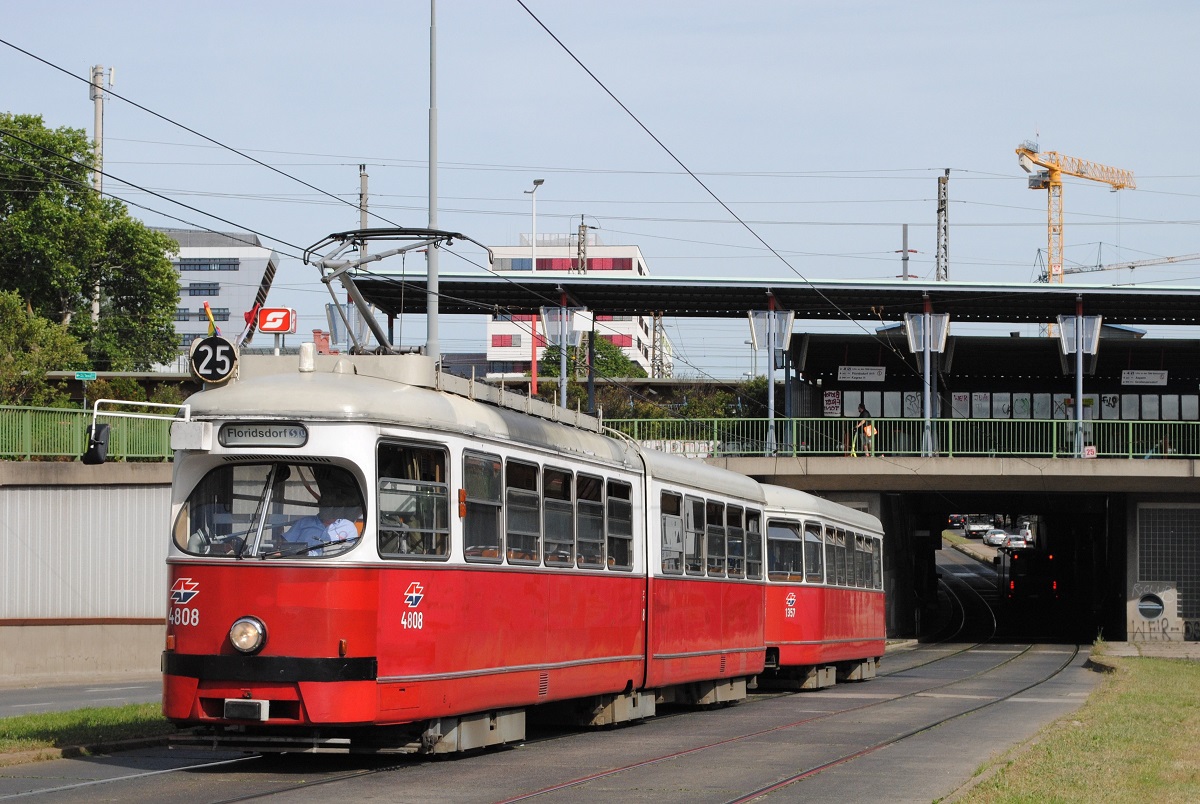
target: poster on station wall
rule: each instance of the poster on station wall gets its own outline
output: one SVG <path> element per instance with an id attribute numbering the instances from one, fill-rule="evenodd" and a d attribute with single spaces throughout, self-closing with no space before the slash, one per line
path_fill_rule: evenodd
<path id="1" fill-rule="evenodd" d="M 999 419 L 1007 419 L 1012 417 L 1013 408 L 1012 399 L 1012 395 L 1008 393 L 994 393 L 992 396 L 992 417 Z"/>
<path id="2" fill-rule="evenodd" d="M 1012 417 L 1015 419 L 1027 419 L 1031 418 L 1032 412 L 1032 397 L 1030 393 L 1014 393 L 1012 396 Z"/>
<path id="3" fill-rule="evenodd" d="M 898 418 L 904 415 L 902 411 L 902 394 L 898 391 L 887 391 L 883 393 L 883 401 L 882 416 L 885 418 Z"/>
<path id="4" fill-rule="evenodd" d="M 1156 394 L 1143 394 L 1141 397 L 1141 420 L 1146 421 L 1154 421 L 1160 419 L 1159 406 L 1159 396 Z"/>
<path id="5" fill-rule="evenodd" d="M 842 413 L 842 396 L 840 391 L 832 390 L 828 390 L 824 392 L 824 415 L 827 417 L 840 417 Z"/>
<path id="6" fill-rule="evenodd" d="M 923 404 L 924 400 L 921 392 L 913 391 L 906 391 L 903 395 L 903 411 L 902 415 L 907 418 L 917 418 L 923 416 Z"/>
<path id="7" fill-rule="evenodd" d="M 952 416 L 955 418 L 970 418 L 970 403 L 971 395 L 966 392 L 954 392 L 951 394 L 952 408 Z"/>
<path id="8" fill-rule="evenodd" d="M 1162 395 L 1160 399 L 1160 411 L 1161 419 L 1165 421 L 1177 421 L 1180 417 L 1180 399 L 1178 395 Z"/>
<path id="9" fill-rule="evenodd" d="M 1052 402 L 1051 395 L 1047 393 L 1035 393 L 1033 396 L 1033 419 L 1050 419 L 1052 414 Z"/>
<path id="10" fill-rule="evenodd" d="M 1137 394 L 1122 394 L 1120 403 L 1121 407 L 1121 412 L 1120 419 L 1125 420 L 1136 420 L 1140 419 L 1140 396 Z"/>
<path id="11" fill-rule="evenodd" d="M 1101 414 L 1099 418 L 1106 420 L 1116 420 L 1120 418 L 1120 397 L 1116 394 L 1102 394 L 1100 397 Z"/>
<path id="12" fill-rule="evenodd" d="M 992 418 L 991 405 L 991 394 L 988 392 L 973 392 L 971 398 L 971 418 L 984 419 Z"/>

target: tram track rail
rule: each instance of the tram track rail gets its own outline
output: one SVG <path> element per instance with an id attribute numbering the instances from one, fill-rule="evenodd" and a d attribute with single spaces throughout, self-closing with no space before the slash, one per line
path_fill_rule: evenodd
<path id="1" fill-rule="evenodd" d="M 627 765 L 580 777 L 527 793 L 497 800 L 497 804 L 511 804 L 531 800 L 627 772 L 710 750 L 760 738 L 769 734 L 809 725 L 825 720 L 895 703 L 907 699 L 916 698 L 979 678 L 1003 668 L 1031 651 L 1034 646 L 1025 646 L 1019 653 L 973 674 L 878 701 L 873 701 L 739 735 L 644 759 Z M 1048 675 L 1007 694 L 924 724 L 890 738 L 805 769 L 799 773 L 749 794 L 730 800 L 730 802 L 744 802 L 797 782 L 828 769 L 848 762 L 959 718 L 1011 699 L 1051 680 L 1069 666 L 1078 656 L 1080 646 L 1075 646 L 1068 657 Z M 789 694 L 802 696 L 814 693 L 801 692 Z"/>
<path id="2" fill-rule="evenodd" d="M 963 675 L 955 669 L 953 678 L 873 700 L 724 737 L 650 756 L 495 800 L 506 803 L 546 798 L 607 779 L 613 779 L 658 765 L 724 749 L 743 750 L 754 741 L 775 734 L 857 714 L 923 696 L 952 699 L 979 698 L 975 695 L 944 694 L 954 687 L 1001 673 L 1035 651 L 1033 645 L 1012 645 L 1013 655 Z M 271 764 L 281 759 L 266 754 L 66 785 L 2 798 L 7 799 L 51 793 L 83 795 L 88 787 L 138 780 L 177 772 L 209 772 L 242 767 L 255 790 L 246 790 L 243 794 L 205 800 L 227 804 L 257 800 L 394 773 L 407 776 L 435 763 L 426 757 L 414 763 L 413 758 L 380 766 L 343 771 L 331 769 L 327 775 L 311 765 L 307 754 L 302 758 L 308 771 L 303 782 L 251 776 L 248 769 L 272 770 Z M 1011 691 L 958 707 L 954 711 L 912 725 L 900 732 L 821 760 L 731 798 L 728 802 L 745 802 L 773 793 L 837 767 L 849 765 L 880 750 L 928 732 L 953 721 L 1014 699 L 1061 674 L 1080 654 L 1078 645 L 1053 669 Z M 935 643 L 913 650 L 919 652 L 947 645 L 964 633 L 968 606 L 984 605 L 990 610 L 986 600 L 968 583 L 943 580 L 944 591 L 956 609 L 951 618 L 952 627 Z M 879 675 L 902 680 L 905 674 L 933 665 L 957 660 L 978 651 L 991 649 L 996 627 L 993 613 L 989 638 Z M 834 697 L 815 692 L 757 694 L 743 706 L 767 706 L 781 698 L 812 696 L 827 703 Z M 547 745 L 580 733 L 554 733 L 524 741 L 523 746 Z M 688 716 L 691 711 L 664 711 L 654 722 L 667 721 Z M 850 685 L 839 685 L 829 692 L 844 690 Z M 614 739 L 621 739 L 619 732 L 613 732 Z M 455 761 L 470 762 L 470 756 Z"/>

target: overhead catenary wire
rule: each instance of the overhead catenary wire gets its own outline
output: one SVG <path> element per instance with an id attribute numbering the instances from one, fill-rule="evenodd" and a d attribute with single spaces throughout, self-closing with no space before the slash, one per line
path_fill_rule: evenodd
<path id="1" fill-rule="evenodd" d="M 156 118 L 190 133 L 216 146 L 238 155 L 247 160 L 331 198 L 358 209 L 358 203 L 351 202 L 299 178 L 200 132 L 182 123 L 121 95 L 109 87 L 105 91 L 106 95 L 116 98 Z M 90 78 L 86 79 L 5 39 L 0 38 L 0 43 L 76 80 L 90 84 Z M 395 227 L 400 225 L 380 216 L 373 216 Z M 209 216 L 219 219 L 214 214 Z"/>

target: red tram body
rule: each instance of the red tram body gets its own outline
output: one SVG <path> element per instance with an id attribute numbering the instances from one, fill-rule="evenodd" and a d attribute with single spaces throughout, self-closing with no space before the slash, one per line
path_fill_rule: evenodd
<path id="1" fill-rule="evenodd" d="M 837 681 L 872 679 L 886 644 L 885 606 L 882 566 L 882 534 L 876 517 L 791 489 L 765 486 L 768 547 L 771 565 L 766 584 L 765 638 L 772 674 L 766 678 L 777 686 L 793 686 L 806 689 L 830 686 Z"/>
<path id="2" fill-rule="evenodd" d="M 565 414 L 521 399 L 522 412 L 505 408 L 502 392 L 440 375 L 424 356 L 318 356 L 314 370 L 285 357 L 245 362 L 237 379 L 191 397 L 190 420 L 176 423 L 168 627 L 163 662 L 164 716 L 199 732 L 179 742 L 260 750 L 454 752 L 523 739 L 525 711 L 549 711 L 587 726 L 643 719 L 664 703 L 704 705 L 738 701 L 760 676 L 800 679 L 869 678 L 884 647 L 881 534 L 876 518 L 797 491 L 764 486 L 748 478 L 553 420 Z M 800 558 L 777 565 L 808 533 L 813 560 L 829 561 L 829 578 Z M 317 537 L 299 535 L 304 521 L 320 521 Z"/>
<path id="3" fill-rule="evenodd" d="M 260 750 L 450 753 L 523 739 L 527 711 L 588 726 L 650 718 L 659 704 L 709 705 L 737 702 L 759 678 L 805 688 L 871 677 L 883 649 L 882 534 L 878 520 L 859 511 L 604 435 L 601 423 L 543 403 L 440 374 L 432 359 L 384 348 L 376 355 L 332 356 L 262 357 L 238 364 L 235 346 L 216 337 L 193 344 L 193 372 L 209 383 L 171 433 L 175 449 L 163 707 L 168 719 L 196 730 L 178 742 Z M 463 236 L 430 230 L 364 230 L 333 235 L 314 248 L 334 249 L 316 263 L 361 303 L 343 255 L 357 243 L 387 237 L 426 245 Z"/>

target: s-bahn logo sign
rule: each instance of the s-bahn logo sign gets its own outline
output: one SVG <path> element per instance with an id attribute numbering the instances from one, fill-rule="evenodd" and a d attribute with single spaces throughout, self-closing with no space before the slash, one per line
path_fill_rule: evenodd
<path id="1" fill-rule="evenodd" d="M 405 593 L 405 603 L 410 608 L 414 608 L 419 605 L 424 596 L 423 591 L 423 587 L 418 582 L 414 581 L 408 587 Z"/>
<path id="2" fill-rule="evenodd" d="M 178 578 L 170 590 L 170 597 L 173 602 L 180 605 L 186 604 L 199 594 L 199 584 L 190 578 Z"/>
<path id="3" fill-rule="evenodd" d="M 297 315 L 295 310 L 291 308 L 261 308 L 258 313 L 258 330 L 263 333 L 286 334 L 294 334 L 297 330 Z"/>

